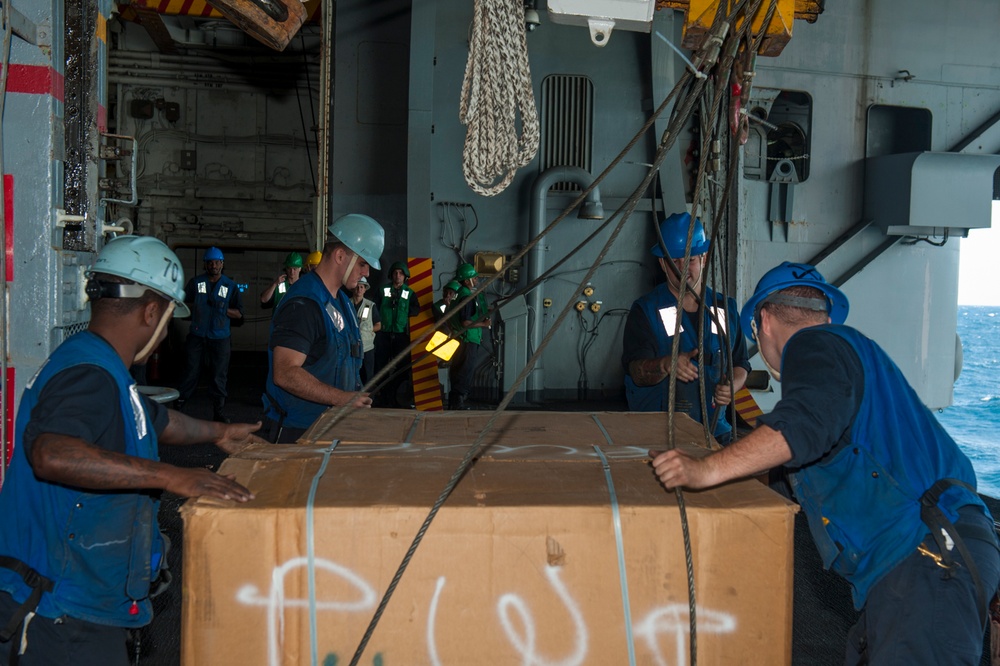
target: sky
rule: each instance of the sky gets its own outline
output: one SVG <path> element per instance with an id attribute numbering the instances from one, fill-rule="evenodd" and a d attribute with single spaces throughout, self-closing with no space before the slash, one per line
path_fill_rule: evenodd
<path id="1" fill-rule="evenodd" d="M 997 264 L 1000 259 L 1000 202 L 994 200 L 993 205 L 992 225 L 990 229 L 974 229 L 969 231 L 969 236 L 960 242 L 960 259 L 958 304 L 963 305 L 1000 305 L 1000 278 L 997 271 Z"/>

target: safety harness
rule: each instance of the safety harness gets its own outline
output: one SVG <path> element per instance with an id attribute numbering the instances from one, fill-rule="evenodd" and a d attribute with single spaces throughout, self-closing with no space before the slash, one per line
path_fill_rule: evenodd
<path id="1" fill-rule="evenodd" d="M 996 543 L 996 535 L 989 530 L 976 525 L 962 525 L 960 530 L 950 521 L 938 505 L 941 495 L 952 486 L 959 486 L 975 494 L 975 488 L 959 479 L 945 478 L 937 481 L 921 496 L 921 519 L 927 525 L 939 551 L 939 555 L 922 548 L 917 550 L 923 554 L 933 558 L 940 567 L 950 570 L 957 564 L 952 556 L 952 549 L 947 542 L 946 535 L 958 550 L 964 560 L 976 587 L 980 624 L 985 627 L 987 618 L 987 597 L 978 568 L 966 546 L 963 537 L 974 538 L 990 543 Z"/>
<path id="2" fill-rule="evenodd" d="M 24 582 L 32 591 L 29 596 L 13 614 L 6 626 L 0 632 L 0 642 L 6 642 L 17 632 L 23 621 L 28 614 L 34 612 L 40 601 L 43 592 L 51 592 L 54 588 L 54 583 L 23 562 L 15 558 L 7 556 L 0 556 L 0 566 L 11 570 L 18 574 Z"/>

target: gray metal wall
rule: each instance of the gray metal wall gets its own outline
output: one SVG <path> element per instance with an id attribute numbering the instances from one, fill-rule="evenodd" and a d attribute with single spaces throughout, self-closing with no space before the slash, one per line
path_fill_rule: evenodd
<path id="1" fill-rule="evenodd" d="M 933 116 L 930 150 L 946 150 L 1000 108 L 1000 63 L 990 44 L 1000 7 L 990 0 L 969 0 L 946 16 L 931 0 L 848 1 L 830 4 L 815 24 L 795 22 L 793 39 L 779 58 L 758 58 L 755 100 L 780 91 L 803 91 L 811 98 L 810 177 L 794 187 L 795 198 L 780 235 L 772 239 L 769 183 L 745 179 L 738 181 L 737 300 L 747 297 L 761 274 L 782 260 L 812 260 L 864 217 L 864 176 L 869 109 L 873 104 L 927 108 Z M 462 178 L 461 157 L 466 128 L 459 122 L 460 93 L 468 52 L 473 3 L 348 0 L 337 4 L 330 216 L 356 211 L 373 214 L 387 228 L 386 264 L 413 255 L 434 259 L 437 293 L 460 262 L 483 250 L 511 255 L 528 241 L 529 190 L 539 172 L 538 159 L 522 169 L 507 190 L 494 198 L 475 195 Z M 138 210 L 139 231 L 152 230 L 180 247 L 219 244 L 277 252 L 299 249 L 313 237 L 309 150 L 296 144 L 234 147 L 203 142 L 197 146 L 196 181 L 185 180 L 173 167 L 191 143 L 163 134 L 144 145 L 152 152 L 142 177 L 158 186 Z M 853 304 L 850 322 L 878 340 L 893 355 L 929 405 L 950 403 L 957 287 L 957 240 L 953 237 L 942 248 L 923 243 L 894 245 L 844 284 Z M 593 46 L 585 29 L 553 24 L 542 10 L 542 25 L 527 37 L 536 102 L 543 79 L 550 74 L 582 75 L 594 82 L 594 172 L 604 170 L 670 88 L 679 62 L 654 35 L 615 31 L 604 49 Z M 224 79 L 226 72 L 197 70 L 155 58 L 157 76 L 172 72 L 172 81 L 122 81 L 117 118 L 130 99 L 153 90 L 181 104 L 180 130 L 193 134 L 311 134 L 311 110 L 303 133 L 297 103 L 316 98 L 318 78 L 295 77 L 297 95 L 276 96 Z M 652 244 L 648 203 L 642 206 L 592 281 L 605 316 L 586 362 L 591 391 L 620 392 L 621 313 L 658 279 L 646 250 Z M 577 354 L 585 323 L 573 316 L 543 358 L 545 392 L 554 396 L 575 396 L 581 371 Z M 653 135 L 641 141 L 600 187 L 605 211 L 614 211 L 638 183 L 652 154 Z M 541 287 L 555 306 L 532 313 L 547 331 L 561 303 L 577 299 L 574 282 L 598 252 L 595 246 L 572 260 Z M 571 216 L 546 242 L 545 265 L 551 265 L 597 225 Z M 830 263 L 831 271 L 856 262 L 886 238 L 873 226 Z M 664 182 L 668 209 L 684 206 L 678 151 L 666 165 L 673 176 Z M 661 10 L 656 14 L 657 29 L 676 40 L 680 14 Z M 991 131 L 965 152 L 997 152 L 1000 131 Z M 547 224 L 573 197 L 552 192 L 546 200 Z M 467 233 L 478 218 L 478 227 L 468 235 L 464 257 L 449 248 L 465 220 Z M 121 44 L 126 50 L 153 51 L 130 32 Z M 525 284 L 523 266 L 519 282 L 494 288 L 493 299 Z M 230 187 L 209 188 L 211 179 L 240 181 Z M 120 133 L 148 131 L 123 122 Z M 248 284 L 268 279 L 262 274 L 248 277 Z"/>
<path id="2" fill-rule="evenodd" d="M 765 183 L 742 180 L 740 191 L 741 212 L 739 290 L 744 299 L 764 272 L 784 259 L 808 261 L 863 218 L 865 162 L 868 109 L 877 104 L 930 109 L 933 119 L 930 150 L 945 151 L 1000 109 L 1000 55 L 994 47 L 994 28 L 1000 20 L 1000 5 L 990 0 L 968 0 L 944 12 L 939 3 L 928 0 L 852 1 L 829 3 L 815 25 L 796 21 L 792 40 L 777 59 L 759 59 L 754 87 L 807 91 L 812 98 L 811 173 L 807 181 L 795 186 L 795 206 L 786 241 L 771 242 L 767 223 L 769 189 Z M 953 235 L 942 248 L 923 243 L 897 244 L 846 283 L 843 288 L 852 301 L 849 322 L 879 342 L 888 351 L 929 406 L 940 407 L 950 405 L 954 375 L 959 240 Z M 996 153 L 1000 147 L 1000 133 L 993 131 L 966 149 L 967 153 Z M 877 230 L 860 239 L 853 252 L 858 260 L 885 238 Z M 973 220 L 969 226 L 981 227 L 984 220 Z M 940 192 L 944 198 L 958 193 Z"/>
<path id="3" fill-rule="evenodd" d="M 520 170 L 507 190 L 494 197 L 479 196 L 464 182 L 461 157 L 467 128 L 459 122 L 460 95 L 467 58 L 473 3 L 426 2 L 415 5 L 413 15 L 410 101 L 409 182 L 409 241 L 411 253 L 431 256 L 436 266 L 435 290 L 440 290 L 462 260 L 471 261 L 477 250 L 513 254 L 527 243 L 531 185 L 539 173 L 538 158 Z M 553 24 L 543 10 L 541 25 L 528 35 L 529 60 L 537 104 L 542 80 L 552 74 L 587 76 L 594 84 L 594 115 L 593 176 L 603 170 L 634 135 L 659 99 L 652 100 L 650 35 L 616 30 L 605 48 L 592 46 L 587 30 Z M 595 292 L 590 301 L 602 301 L 598 317 L 586 311 L 584 323 L 573 314 L 543 356 L 545 397 L 575 397 L 581 370 L 576 351 L 583 335 L 581 322 L 591 328 L 599 316 L 607 312 L 586 361 L 591 397 L 622 392 L 621 339 L 625 313 L 634 299 L 654 286 L 655 274 L 647 251 L 651 244 L 649 202 L 631 220 L 592 281 Z M 542 285 L 543 297 L 553 299 L 553 306 L 528 315 L 542 318 L 543 336 L 566 301 L 581 298 L 575 288 L 610 233 L 605 232 Z M 640 182 L 652 157 L 652 136 L 644 138 L 599 187 L 605 211 L 609 216 Z M 545 265 L 550 267 L 596 228 L 599 222 L 577 219 L 574 212 L 546 239 Z M 460 221 L 457 208 L 447 204 L 459 204 L 472 225 L 474 216 L 480 225 L 468 235 L 465 257 L 460 257 L 440 239 L 452 239 Z M 547 225 L 576 197 L 553 192 L 546 199 Z M 497 295 L 525 285 L 523 266 L 519 283 L 498 288 Z M 672 34 L 672 15 L 664 29 Z"/>

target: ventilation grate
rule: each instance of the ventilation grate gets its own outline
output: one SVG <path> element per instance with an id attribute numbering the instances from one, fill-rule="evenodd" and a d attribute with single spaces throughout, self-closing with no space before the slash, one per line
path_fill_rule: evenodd
<path id="1" fill-rule="evenodd" d="M 540 120 L 541 142 L 539 153 L 540 173 L 554 166 L 577 166 L 591 173 L 593 145 L 593 83 L 588 77 L 575 75 L 550 75 L 541 82 L 541 116 Z M 557 183 L 551 189 L 557 191 L 579 191 L 580 187 L 571 183 Z"/>
<path id="2" fill-rule="evenodd" d="M 54 329 L 55 341 L 55 345 L 57 346 L 73 335 L 87 329 L 89 322 L 84 321 L 64 327 L 57 327 Z"/>

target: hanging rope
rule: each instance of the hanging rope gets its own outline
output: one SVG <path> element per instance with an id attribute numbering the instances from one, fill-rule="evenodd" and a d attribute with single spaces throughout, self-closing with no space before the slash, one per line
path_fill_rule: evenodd
<path id="1" fill-rule="evenodd" d="M 523 0 L 476 0 L 470 42 L 470 50 L 461 92 L 460 121 L 468 127 L 463 154 L 463 173 L 468 184 L 475 192 L 485 196 L 493 196 L 503 191 L 511 182 L 517 169 L 529 163 L 537 153 L 540 133 L 528 60 Z M 523 133 L 518 135 L 518 120 Z"/>

